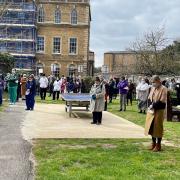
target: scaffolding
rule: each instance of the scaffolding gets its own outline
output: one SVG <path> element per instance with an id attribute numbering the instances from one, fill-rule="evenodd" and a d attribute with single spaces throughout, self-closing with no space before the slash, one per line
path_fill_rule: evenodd
<path id="1" fill-rule="evenodd" d="M 31 71 L 34 67 L 35 62 L 36 36 L 36 6 L 34 1 L 26 0 L 9 0 L 10 4 L 11 5 L 8 5 L 3 16 L 0 21 L 0 52 L 9 53 L 15 57 L 16 61 L 15 66 L 16 64 L 16 68 L 25 69 L 31 69 Z M 1 7 L 2 3 L 0 3 Z"/>

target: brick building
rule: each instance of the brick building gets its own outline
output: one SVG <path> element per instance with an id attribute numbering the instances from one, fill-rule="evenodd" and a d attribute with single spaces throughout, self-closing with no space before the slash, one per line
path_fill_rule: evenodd
<path id="1" fill-rule="evenodd" d="M 9 0 L 11 3 L 6 10 L 0 23 L 0 27 L 6 27 L 4 28 L 0 28 L 0 53 L 9 53 L 16 57 L 16 62 L 15 67 L 23 71 L 27 71 L 39 74 L 39 72 L 43 72 L 47 74 L 62 75 L 68 76 L 77 75 L 85 76 L 88 75 L 93 76 L 94 60 L 94 53 L 89 51 L 90 29 L 91 16 L 90 5 L 90 0 L 13 0 Z M 0 7 L 3 7 L 4 1 L 0 2 Z"/>
<path id="2" fill-rule="evenodd" d="M 91 58 L 91 54 L 89 51 L 90 25 L 91 18 L 90 5 L 89 0 L 37 0 L 37 38 L 36 64 L 36 72 L 38 73 L 41 68 L 46 74 L 63 75 L 67 76 L 78 75 L 92 75 L 93 63 L 94 59 L 89 59 L 89 55 Z"/>
<path id="3" fill-rule="evenodd" d="M 136 62 L 136 56 L 135 52 L 131 51 L 109 51 L 111 52 L 106 52 L 104 55 L 104 67 L 109 74 L 116 75 L 124 75 L 133 74 L 135 70 L 134 67 L 136 66 L 134 66 Z"/>

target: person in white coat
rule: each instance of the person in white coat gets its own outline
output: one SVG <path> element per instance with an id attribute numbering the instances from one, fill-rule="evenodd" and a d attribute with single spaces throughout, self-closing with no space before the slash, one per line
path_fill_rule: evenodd
<path id="1" fill-rule="evenodd" d="M 61 88 L 61 79 L 60 81 L 59 77 L 57 77 L 53 84 L 53 100 L 55 100 L 56 99 L 56 95 L 57 95 L 57 100 L 59 100 L 59 96 Z"/>
<path id="2" fill-rule="evenodd" d="M 44 75 L 46 74 L 43 74 L 39 81 L 40 87 L 40 92 L 41 100 L 45 100 L 48 86 L 48 78 Z"/>
<path id="3" fill-rule="evenodd" d="M 139 113 L 144 113 L 144 114 L 146 113 L 148 97 L 150 88 L 149 84 L 147 83 L 145 79 L 142 79 L 140 84 L 137 86 L 136 91 L 138 91 L 138 98 L 137 96 L 138 100 L 138 103 Z"/>
<path id="4" fill-rule="evenodd" d="M 90 93 L 91 97 L 90 110 L 92 112 L 93 116 L 93 122 L 91 122 L 91 124 L 95 124 L 100 125 L 102 122 L 102 113 L 104 109 L 105 101 L 105 88 L 104 84 L 102 84 L 99 77 L 96 77 L 95 83 L 92 87 Z"/>

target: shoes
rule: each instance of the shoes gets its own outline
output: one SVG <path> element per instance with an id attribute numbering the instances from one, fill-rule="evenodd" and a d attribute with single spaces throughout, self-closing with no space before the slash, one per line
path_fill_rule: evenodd
<path id="1" fill-rule="evenodd" d="M 149 151 L 150 149 L 151 151 L 156 147 L 156 143 L 152 143 L 153 144 L 149 147 Z"/>
<path id="2" fill-rule="evenodd" d="M 161 144 L 156 144 L 155 148 L 151 151 L 156 152 L 162 151 L 161 150 Z"/>
<path id="3" fill-rule="evenodd" d="M 141 111 L 138 112 L 141 113 L 142 113 L 142 109 Z"/>
<path id="4" fill-rule="evenodd" d="M 98 123 L 92 122 L 90 123 L 92 124 L 96 124 Z"/>
<path id="5" fill-rule="evenodd" d="M 118 110 L 121 112 L 122 110 L 123 109 Z"/>
<path id="6" fill-rule="evenodd" d="M 27 108 L 24 110 L 28 111 L 31 109 Z"/>
<path id="7" fill-rule="evenodd" d="M 101 123 L 99 122 L 97 123 L 95 124 L 97 125 L 101 125 Z"/>
<path id="8" fill-rule="evenodd" d="M 30 111 L 34 111 L 34 109 L 30 109 Z"/>

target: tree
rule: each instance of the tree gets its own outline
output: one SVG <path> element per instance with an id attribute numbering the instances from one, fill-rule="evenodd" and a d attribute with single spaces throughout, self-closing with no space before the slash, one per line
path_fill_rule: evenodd
<path id="1" fill-rule="evenodd" d="M 177 65 L 175 57 L 175 52 L 173 46 L 168 46 L 168 40 L 169 39 L 165 38 L 165 33 L 164 28 L 158 28 L 155 30 L 153 30 L 145 34 L 143 38 L 133 43 L 133 47 L 132 49 L 136 54 L 136 61 L 135 69 L 136 73 L 141 74 L 148 75 L 152 75 L 156 74 L 158 75 L 171 74 L 175 74 L 175 67 L 177 67 Z"/>
<path id="2" fill-rule="evenodd" d="M 15 59 L 12 55 L 5 53 L 0 53 L 0 66 L 5 68 L 7 72 L 10 72 L 12 69 L 13 67 L 14 69 Z"/>

